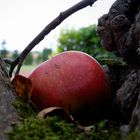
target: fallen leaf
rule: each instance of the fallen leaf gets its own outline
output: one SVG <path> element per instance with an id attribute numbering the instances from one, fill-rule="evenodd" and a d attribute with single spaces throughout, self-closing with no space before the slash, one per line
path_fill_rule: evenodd
<path id="1" fill-rule="evenodd" d="M 17 77 L 16 75 L 12 81 L 12 84 L 14 87 L 19 97 L 26 101 L 30 101 L 31 96 L 33 87 L 32 81 L 28 78 L 25 77 L 21 75 L 17 75 Z"/>
<path id="2" fill-rule="evenodd" d="M 46 108 L 39 112 L 37 116 L 39 118 L 44 118 L 48 116 L 58 116 L 62 118 L 62 119 L 67 121 L 70 122 L 74 122 L 74 119 L 71 114 L 68 113 L 70 112 L 68 112 L 64 109 L 60 107 L 50 107 Z"/>
<path id="3" fill-rule="evenodd" d="M 39 112 L 37 116 L 39 118 L 45 118 L 49 116 L 58 116 L 62 118 L 62 119 L 67 121 L 67 122 L 75 124 L 76 127 L 78 132 L 83 132 L 85 136 L 85 137 L 89 135 L 92 128 L 94 128 L 94 125 L 90 126 L 86 126 L 86 127 L 79 124 L 74 118 L 71 114 L 64 109 L 60 107 L 50 107 L 46 108 Z"/>

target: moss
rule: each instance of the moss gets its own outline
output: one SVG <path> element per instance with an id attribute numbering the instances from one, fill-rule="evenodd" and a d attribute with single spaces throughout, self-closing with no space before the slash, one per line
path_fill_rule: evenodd
<path id="1" fill-rule="evenodd" d="M 103 120 L 104 121 L 100 121 L 97 125 L 96 123 L 96 127 L 94 127 L 91 131 L 90 136 L 90 140 L 119 140 L 120 138 L 120 134 L 118 130 L 118 127 L 115 126 L 115 127 L 108 126 L 111 124 L 109 124 L 110 122 L 105 123 L 107 122 Z"/>
<path id="2" fill-rule="evenodd" d="M 127 66 L 127 65 L 123 60 L 119 59 L 98 59 L 99 63 L 102 65 L 115 66 Z"/>
<path id="3" fill-rule="evenodd" d="M 99 131 L 95 133 L 92 133 L 90 137 L 91 140 L 119 140 L 120 138 L 120 134 L 119 136 L 117 132 L 111 133 L 106 130 L 102 131 L 104 130 L 100 131 Z"/>
<path id="4" fill-rule="evenodd" d="M 30 104 L 23 101 L 23 100 L 19 98 L 18 97 L 16 101 L 13 105 L 16 109 L 18 115 L 22 118 L 26 118 L 32 116 L 36 116 L 36 112 L 35 111 Z"/>
<path id="5" fill-rule="evenodd" d="M 81 134 L 77 132 L 73 124 L 66 123 L 65 121 L 61 120 L 57 117 L 49 117 L 46 119 L 40 119 L 32 117 L 33 118 L 28 118 L 23 121 L 18 127 L 17 125 L 9 135 L 11 140 L 41 140 L 39 139 L 44 140 L 72 140 L 70 139 L 81 140 L 83 138 L 83 134 L 81 132 Z"/>
<path id="6" fill-rule="evenodd" d="M 118 140 L 119 138 L 119 134 L 118 132 L 106 127 L 106 121 L 102 121 L 94 126 L 90 131 L 91 132 L 85 133 L 85 132 L 78 129 L 75 124 L 66 122 L 66 121 L 61 118 L 57 116 L 52 117 L 48 117 L 44 119 L 43 118 L 41 119 L 37 118 L 36 115 L 37 114 L 34 110 L 29 104 L 24 102 L 20 99 L 18 99 L 14 105 L 20 117 L 22 118 L 20 123 L 18 125 L 14 126 L 13 125 L 13 129 L 9 134 L 9 139 L 12 140 L 73 140 L 71 139 L 78 140 L 82 140 L 86 139 L 91 140 Z"/>
<path id="7" fill-rule="evenodd" d="M 128 135 L 127 140 L 140 140 L 140 131 L 137 127 L 134 131 L 129 134 Z"/>
<path id="8" fill-rule="evenodd" d="M 83 132 L 77 131 L 77 129 L 75 125 L 71 123 L 68 123 L 61 119 L 61 118 L 54 116 L 56 117 L 48 117 L 45 119 L 39 119 L 34 117 L 30 117 L 24 120 L 20 125 L 14 127 L 12 132 L 9 134 L 10 138 L 10 140 L 41 140 L 39 139 L 44 140 L 73 140 L 71 139 L 78 140 L 84 140 L 86 136 L 89 140 L 118 140 L 119 138 L 119 136 L 117 132 L 115 130 L 114 132 L 103 128 L 98 128 L 98 130 L 95 129 L 95 126 L 85 137 L 85 134 Z"/>
<path id="9" fill-rule="evenodd" d="M 74 124 L 70 123 L 67 122 L 58 117 L 54 116 L 55 117 L 48 117 L 45 119 L 38 119 L 36 116 L 37 114 L 33 108 L 29 104 L 18 98 L 14 104 L 15 109 L 16 107 L 17 112 L 21 119 L 21 123 L 13 127 L 13 129 L 9 134 L 9 136 L 10 140 L 41 140 L 56 140 L 63 139 L 61 140 L 70 139 L 81 140 L 84 136 L 83 137 L 83 133 L 78 133 L 78 132 Z"/>

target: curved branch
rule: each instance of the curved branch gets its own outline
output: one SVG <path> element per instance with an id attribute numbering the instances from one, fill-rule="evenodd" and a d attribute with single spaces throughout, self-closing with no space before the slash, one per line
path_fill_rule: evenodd
<path id="1" fill-rule="evenodd" d="M 11 65 L 11 66 L 10 70 L 9 75 L 12 76 L 13 71 L 17 65 L 16 74 L 20 73 L 19 72 L 23 62 L 27 55 L 39 42 L 43 40 L 46 35 L 50 33 L 50 31 L 52 31 L 54 29 L 68 17 L 74 13 L 88 6 L 92 6 L 92 3 L 93 5 L 95 1 L 98 1 L 96 0 L 82 0 L 82 1 L 76 4 L 65 11 L 60 13 L 58 17 L 57 17 L 51 22 L 36 36 L 29 44 L 22 52 L 13 62 Z"/>

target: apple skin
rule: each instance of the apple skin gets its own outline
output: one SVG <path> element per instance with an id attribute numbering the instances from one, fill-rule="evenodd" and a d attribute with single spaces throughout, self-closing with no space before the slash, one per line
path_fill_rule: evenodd
<path id="1" fill-rule="evenodd" d="M 33 89 L 31 99 L 38 109 L 41 110 L 48 107 L 61 107 L 65 109 L 70 112 L 79 123 L 83 125 L 89 125 L 103 117 L 109 104 L 111 95 L 110 89 L 110 85 L 106 74 L 103 70 L 100 64 L 92 57 L 85 53 L 78 51 L 67 51 L 57 55 L 51 59 L 46 61 L 41 64 L 31 73 L 29 77 L 33 83 Z"/>

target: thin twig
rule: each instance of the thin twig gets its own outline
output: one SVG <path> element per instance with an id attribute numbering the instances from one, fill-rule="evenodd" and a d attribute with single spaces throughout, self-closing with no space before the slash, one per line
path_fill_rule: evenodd
<path id="1" fill-rule="evenodd" d="M 93 5 L 95 1 L 98 1 L 96 0 L 82 0 L 82 1 L 76 4 L 65 11 L 60 13 L 58 17 L 57 17 L 51 22 L 36 36 L 29 44 L 21 53 L 13 62 L 11 65 L 10 71 L 9 74 L 11 78 L 13 71 L 17 65 L 16 73 L 14 74 L 18 74 L 22 65 L 24 60 L 28 54 L 39 42 L 43 40 L 46 35 L 50 33 L 50 31 L 52 31 L 54 29 L 63 21 L 68 17 L 74 13 L 88 6 L 92 6 L 92 3 Z"/>

